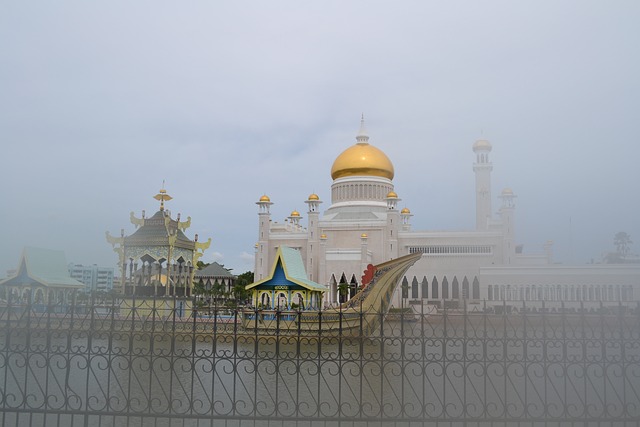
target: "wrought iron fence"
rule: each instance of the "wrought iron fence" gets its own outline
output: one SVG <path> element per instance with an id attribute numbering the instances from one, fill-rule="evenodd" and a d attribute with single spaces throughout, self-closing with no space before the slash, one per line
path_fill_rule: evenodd
<path id="1" fill-rule="evenodd" d="M 382 313 L 351 313 L 323 319 L 323 313 L 243 311 L 222 309 L 194 313 L 192 300 L 179 298 L 92 300 L 81 304 L 45 307 L 9 302 L 0 308 L 0 426 L 239 426 L 272 425 L 337 426 L 492 425 L 638 425 L 640 421 L 640 309 L 621 306 L 590 311 L 568 306 L 554 312 L 527 310 L 526 305 L 512 310 L 444 310 L 426 313 L 422 306 Z M 318 327 L 301 328 L 304 322 L 318 321 Z"/>

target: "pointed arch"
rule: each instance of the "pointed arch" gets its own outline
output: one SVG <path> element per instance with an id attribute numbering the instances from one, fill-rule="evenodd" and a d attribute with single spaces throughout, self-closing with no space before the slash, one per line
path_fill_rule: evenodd
<path id="1" fill-rule="evenodd" d="M 439 293 L 438 286 L 439 286 L 437 278 L 434 276 L 431 287 L 431 299 L 438 299 L 439 297 Z"/>
<path id="2" fill-rule="evenodd" d="M 428 297 L 428 289 L 429 285 L 426 276 L 423 276 L 423 279 L 421 283 L 422 298 L 425 299 L 429 298 Z"/>
<path id="3" fill-rule="evenodd" d="M 455 299 L 460 299 L 459 290 L 459 285 L 458 280 L 456 276 L 454 276 L 452 284 L 452 298 Z"/>
<path id="4" fill-rule="evenodd" d="M 407 278 L 405 276 L 402 281 L 401 290 L 402 288 L 402 298 L 404 299 L 408 298 L 408 290 L 409 286 Z"/>
<path id="5" fill-rule="evenodd" d="M 418 281 L 416 277 L 414 276 L 412 281 L 411 288 L 411 298 L 413 299 L 417 299 L 419 298 Z"/>
<path id="6" fill-rule="evenodd" d="M 472 298 L 475 299 L 480 299 L 480 291 L 479 282 L 477 276 L 475 276 L 473 281 L 472 288 Z"/>
<path id="7" fill-rule="evenodd" d="M 338 284 L 336 279 L 335 274 L 332 273 L 329 282 L 329 303 L 332 304 L 336 303 L 338 300 L 338 290 L 337 288 Z"/>
<path id="8" fill-rule="evenodd" d="M 463 278 L 462 291 L 462 295 L 464 299 L 468 299 L 470 295 L 469 290 L 469 282 L 466 276 Z"/>
<path id="9" fill-rule="evenodd" d="M 349 298 L 352 298 L 358 291 L 358 283 L 354 273 L 353 274 L 350 281 L 349 288 Z"/>
<path id="10" fill-rule="evenodd" d="M 442 299 L 449 299 L 449 285 L 447 277 L 446 276 L 443 278 L 442 285 Z"/>

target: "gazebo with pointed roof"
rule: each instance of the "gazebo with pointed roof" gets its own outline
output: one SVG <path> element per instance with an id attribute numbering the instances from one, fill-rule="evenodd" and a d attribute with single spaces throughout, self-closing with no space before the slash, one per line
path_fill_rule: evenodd
<path id="1" fill-rule="evenodd" d="M 286 246 L 280 246 L 278 250 L 270 273 L 266 278 L 246 286 L 246 290 L 252 292 L 252 302 L 254 306 L 267 309 L 279 309 L 283 310 L 296 308 L 316 310 L 320 308 L 326 287 L 308 279 L 300 251 Z"/>
<path id="2" fill-rule="evenodd" d="M 160 209 L 152 216 L 146 219 L 144 210 L 140 219 L 130 212 L 130 221 L 138 230 L 126 237 L 122 228 L 120 237 L 113 237 L 107 231 L 106 238 L 120 258 L 122 291 L 127 295 L 156 296 L 173 295 L 177 294 L 183 296 L 189 295 L 193 282 L 196 263 L 210 245 L 211 239 L 203 243 L 198 242 L 198 235 L 192 240 L 183 233 L 191 224 L 191 218 L 181 222 L 180 213 L 174 220 L 163 204 L 172 199 L 163 187 L 154 197 L 160 204 Z"/>
<path id="3" fill-rule="evenodd" d="M 79 281 L 71 277 L 68 270 L 68 265 L 63 251 L 31 247 L 24 247 L 15 275 L 0 281 L 0 287 L 4 287 L 7 291 L 7 296 L 16 300 L 20 299 L 25 302 L 31 301 L 36 304 L 60 304 L 69 303 L 72 293 L 85 289 L 85 285 Z"/>

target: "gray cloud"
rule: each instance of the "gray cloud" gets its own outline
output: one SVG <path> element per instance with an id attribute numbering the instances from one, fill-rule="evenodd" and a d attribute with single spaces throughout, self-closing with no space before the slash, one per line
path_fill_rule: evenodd
<path id="1" fill-rule="evenodd" d="M 251 255 L 257 232 L 254 201 L 265 192 L 274 199 L 274 219 L 282 219 L 294 209 L 304 211 L 307 194 L 315 190 L 328 206 L 331 163 L 340 152 L 353 143 L 360 113 L 365 112 L 372 143 L 387 152 L 396 167 L 395 185 L 403 204 L 412 209 L 414 229 L 467 229 L 473 226 L 474 199 L 471 145 L 482 134 L 493 142 L 494 195 L 507 185 L 518 193 L 517 236 L 527 249 L 536 250 L 548 239 L 556 240 L 556 257 L 565 262 L 585 262 L 612 247 L 613 233 L 623 230 L 640 240 L 637 157 L 639 153 L 640 55 L 637 47 L 640 6 L 637 2 L 480 2 L 461 4 L 410 1 L 392 5 L 387 2 L 279 2 L 162 4 L 155 2 L 61 2 L 31 5 L 22 2 L 0 5 L 0 139 L 5 154 L 1 175 L 4 184 L 0 272 L 14 267 L 24 244 L 63 249 L 72 261 L 115 266 L 116 258 L 103 238 L 105 230 L 132 232 L 128 212 L 157 209 L 153 198 L 164 178 L 173 197 L 169 209 L 193 217 L 191 233 L 213 238 L 212 247 L 202 260 L 212 261 L 215 252 L 226 254 L 225 266 L 248 270 L 244 255 Z"/>

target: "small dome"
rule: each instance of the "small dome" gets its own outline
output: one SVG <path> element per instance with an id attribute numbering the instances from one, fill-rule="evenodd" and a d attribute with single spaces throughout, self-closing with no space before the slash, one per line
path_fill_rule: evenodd
<path id="1" fill-rule="evenodd" d="M 327 237 L 327 235 L 325 234 L 321 234 L 320 237 L 322 239 L 326 239 Z"/>
<path id="2" fill-rule="evenodd" d="M 394 191 L 389 191 L 391 192 L 387 193 L 386 198 L 398 198 L 397 192 L 396 194 Z"/>
<path id="3" fill-rule="evenodd" d="M 410 214 L 410 210 L 409 209 L 405 207 L 405 209 L 404 207 L 401 211 L 401 214 Z"/>
<path id="4" fill-rule="evenodd" d="M 513 196 L 514 194 L 512 189 L 507 187 L 503 189 L 501 194 L 504 196 Z"/>
<path id="5" fill-rule="evenodd" d="M 366 238 L 369 236 L 365 233 L 362 233 L 361 236 L 361 238 Z"/>
<path id="6" fill-rule="evenodd" d="M 473 151 L 483 150 L 486 151 L 490 151 L 492 150 L 492 146 L 488 140 L 480 139 L 482 140 L 477 140 L 473 145 Z"/>
<path id="7" fill-rule="evenodd" d="M 313 193 L 309 195 L 308 200 L 311 201 L 317 201 L 319 200 L 319 196 L 317 194 Z"/>
<path id="8" fill-rule="evenodd" d="M 300 213 L 296 210 L 293 210 L 295 211 L 292 211 L 290 216 L 293 217 L 300 217 Z"/>
<path id="9" fill-rule="evenodd" d="M 261 196 L 259 200 L 261 202 L 270 202 L 270 198 L 265 194 L 266 195 Z"/>

